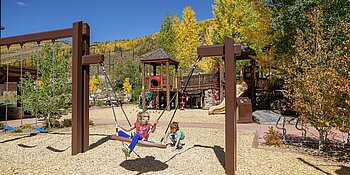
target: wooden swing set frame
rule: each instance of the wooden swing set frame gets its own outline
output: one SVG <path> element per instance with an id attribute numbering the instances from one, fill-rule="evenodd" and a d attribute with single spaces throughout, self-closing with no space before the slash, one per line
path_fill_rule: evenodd
<path id="1" fill-rule="evenodd" d="M 9 47 L 14 44 L 18 44 L 22 45 L 26 43 L 33 42 L 39 43 L 46 40 L 52 40 L 52 41 L 63 38 L 72 38 L 72 123 L 72 155 L 85 152 L 89 149 L 89 64 L 97 64 L 105 60 L 103 55 L 90 55 L 90 28 L 88 24 L 81 22 L 74 22 L 72 28 L 63 29 L 31 34 L 2 38 L 0 38 L 0 46 L 5 46 Z M 233 38 L 228 37 L 224 37 L 224 44 L 219 45 L 205 46 L 198 47 L 197 52 L 200 57 L 221 56 L 225 62 L 226 79 L 225 86 L 226 87 L 225 102 L 226 111 L 225 116 L 225 170 L 227 174 L 235 174 L 236 166 L 236 151 L 237 153 L 236 140 L 237 135 L 236 118 L 236 56 L 241 56 L 241 48 L 240 44 L 234 44 Z"/>
<path id="2" fill-rule="evenodd" d="M 24 45 L 25 43 L 34 42 L 40 43 L 40 42 L 49 40 L 53 41 L 64 38 L 72 38 L 72 145 L 72 150 L 71 154 L 74 155 L 85 152 L 89 149 L 89 73 L 89 64 L 97 64 L 105 60 L 103 55 L 90 55 L 90 28 L 88 24 L 80 21 L 73 23 L 73 27 L 59 30 L 55 30 L 37 33 L 16 36 L 3 38 L 0 38 L 0 46 L 5 46 L 9 47 L 14 44 Z"/>

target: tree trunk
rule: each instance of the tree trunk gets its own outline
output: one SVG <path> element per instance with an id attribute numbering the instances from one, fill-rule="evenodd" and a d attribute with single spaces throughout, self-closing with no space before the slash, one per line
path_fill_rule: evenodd
<path id="1" fill-rule="evenodd" d="M 322 152 L 324 150 L 325 146 L 326 134 L 328 133 L 323 129 L 318 129 L 319 135 L 319 152 Z"/>

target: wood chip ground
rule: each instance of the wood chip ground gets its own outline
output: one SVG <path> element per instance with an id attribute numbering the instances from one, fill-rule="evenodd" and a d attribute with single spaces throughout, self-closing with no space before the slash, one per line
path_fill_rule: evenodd
<path id="1" fill-rule="evenodd" d="M 71 156 L 71 128 L 58 129 L 48 134 L 41 134 L 33 136 L 26 134 L 0 134 L 0 174 L 97 174 L 101 175 L 108 174 L 128 175 L 135 174 L 162 174 L 167 175 L 172 174 L 201 174 L 216 175 L 225 174 L 224 165 L 224 158 L 225 136 L 224 128 L 189 127 L 183 128 L 186 135 L 184 149 L 173 152 L 170 146 L 166 149 L 136 147 L 135 151 L 143 158 L 139 158 L 134 154 L 126 160 L 121 150 L 122 142 L 108 139 L 114 133 L 116 127 L 111 123 L 107 125 L 108 121 L 114 121 L 111 109 L 102 109 L 100 110 L 91 110 L 90 117 L 97 124 L 90 127 L 90 150 L 85 153 Z M 258 146 L 253 146 L 253 140 L 256 135 L 254 131 L 238 132 L 237 144 L 238 142 L 237 170 L 236 174 L 263 174 L 299 175 L 336 174 L 350 174 L 350 164 L 343 164 L 327 162 L 315 157 Z M 174 120 L 181 122 L 215 123 L 224 124 L 224 115 L 208 116 L 205 110 L 186 110 L 179 111 Z M 158 127 L 156 133 L 150 136 L 150 140 L 158 141 L 163 137 L 167 122 L 172 114 L 167 111 L 161 121 L 162 125 Z M 125 109 L 127 113 L 134 122 L 137 109 L 129 107 Z M 152 120 L 156 119 L 160 112 L 151 112 Z M 122 112 L 117 110 L 118 118 L 122 118 Z"/>

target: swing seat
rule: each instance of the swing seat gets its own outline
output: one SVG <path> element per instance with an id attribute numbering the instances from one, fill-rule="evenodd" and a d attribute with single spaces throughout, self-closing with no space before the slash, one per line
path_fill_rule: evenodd
<path id="1" fill-rule="evenodd" d="M 9 126 L 4 126 L 4 129 L 10 131 L 16 130 L 12 127 L 10 126 Z"/>
<path id="2" fill-rule="evenodd" d="M 48 133 L 48 131 L 41 128 L 37 128 L 39 127 L 35 128 L 34 129 L 40 133 Z"/>
<path id="3" fill-rule="evenodd" d="M 144 147 L 154 147 L 164 149 L 168 148 L 167 147 L 167 145 L 162 144 L 149 141 L 145 141 L 139 140 L 137 144 L 137 146 Z M 111 138 L 111 140 L 115 140 L 129 142 L 129 144 L 132 140 L 131 138 L 121 137 L 123 136 L 112 135 Z"/>

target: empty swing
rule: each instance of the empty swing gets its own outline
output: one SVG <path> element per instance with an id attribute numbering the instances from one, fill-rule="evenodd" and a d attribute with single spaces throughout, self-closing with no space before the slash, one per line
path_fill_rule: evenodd
<path id="1" fill-rule="evenodd" d="M 9 46 L 7 46 L 7 54 L 6 54 L 8 58 L 7 60 L 6 69 L 6 96 L 8 96 L 9 92 L 8 84 L 9 78 L 8 73 L 9 75 Z M 8 125 L 8 104 L 6 101 L 5 112 L 5 124 L 7 124 L 3 127 L 5 130 L 12 131 L 14 130 L 14 128 Z"/>

